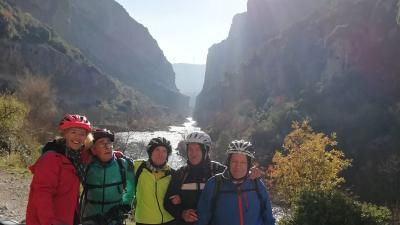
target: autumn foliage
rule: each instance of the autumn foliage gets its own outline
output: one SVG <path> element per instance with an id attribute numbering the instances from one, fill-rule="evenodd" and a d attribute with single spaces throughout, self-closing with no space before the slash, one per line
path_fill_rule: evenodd
<path id="1" fill-rule="evenodd" d="M 272 160 L 273 164 L 268 170 L 270 179 L 269 183 L 274 198 L 284 204 L 291 205 L 298 197 L 301 192 L 305 190 L 316 191 L 328 191 L 332 190 L 345 181 L 339 174 L 351 165 L 351 160 L 345 158 L 344 153 L 336 147 L 337 145 L 335 133 L 329 136 L 323 133 L 315 133 L 309 123 L 310 122 L 306 120 L 300 123 L 298 122 L 293 122 L 292 127 L 293 130 L 285 137 L 282 151 L 277 151 Z"/>

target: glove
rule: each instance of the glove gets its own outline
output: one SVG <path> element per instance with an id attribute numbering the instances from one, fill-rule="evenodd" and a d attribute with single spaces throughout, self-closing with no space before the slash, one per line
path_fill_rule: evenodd
<path id="1" fill-rule="evenodd" d="M 106 221 L 109 223 L 115 220 L 118 221 L 124 220 L 129 217 L 128 216 L 129 212 L 130 212 L 131 208 L 129 205 L 123 204 L 122 205 L 118 205 L 111 208 L 105 215 Z"/>
<path id="2" fill-rule="evenodd" d="M 132 209 L 130 205 L 124 204 L 122 205 L 121 206 L 121 211 L 125 214 L 129 214 L 129 213 L 131 210 Z"/>

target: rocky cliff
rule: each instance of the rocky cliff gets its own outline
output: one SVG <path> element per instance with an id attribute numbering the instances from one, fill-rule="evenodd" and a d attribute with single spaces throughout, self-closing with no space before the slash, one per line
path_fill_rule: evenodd
<path id="1" fill-rule="evenodd" d="M 75 112 L 88 115 L 91 120 L 97 124 L 115 125 L 121 127 L 131 126 L 143 129 L 145 127 L 138 127 L 135 121 L 142 121 L 151 118 L 160 118 L 167 115 L 162 108 L 155 106 L 149 98 L 111 78 L 89 62 L 81 52 L 68 44 L 49 27 L 14 6 L 16 5 L 0 0 L 0 88 L 13 90 L 18 78 L 26 74 L 31 74 L 35 76 L 42 76 L 50 78 L 51 85 L 56 92 L 56 101 L 61 113 Z"/>
<path id="2" fill-rule="evenodd" d="M 131 18 L 124 8 L 114 1 L 104 0 L 15 0 L 13 3 L 39 20 L 53 28 L 63 39 L 75 46 L 93 63 L 105 73 L 134 88 L 147 96 L 157 104 L 165 107 L 166 111 L 184 114 L 186 113 L 189 99 L 178 92 L 175 83 L 175 76 L 172 67 L 163 54 L 156 41 L 151 36 L 146 28 Z"/>
<path id="3" fill-rule="evenodd" d="M 398 153 L 400 130 L 400 69 L 398 61 L 400 54 L 400 27 L 396 24 L 397 0 L 377 1 L 371 0 L 300 1 L 288 0 L 248 0 L 248 12 L 235 16 L 228 38 L 222 42 L 211 47 L 208 54 L 204 87 L 198 99 L 195 111 L 195 117 L 203 127 L 208 127 L 221 150 L 230 138 L 248 138 L 254 142 L 266 160 L 271 157 L 273 151 L 280 148 L 283 137 L 289 132 L 291 120 L 311 119 L 313 127 L 326 133 L 337 132 L 340 146 L 350 158 L 354 158 L 354 166 L 348 176 L 349 182 L 364 197 L 375 199 L 385 199 L 379 190 L 384 187 L 387 180 L 379 184 L 374 181 L 383 175 L 376 168 L 389 161 Z"/>

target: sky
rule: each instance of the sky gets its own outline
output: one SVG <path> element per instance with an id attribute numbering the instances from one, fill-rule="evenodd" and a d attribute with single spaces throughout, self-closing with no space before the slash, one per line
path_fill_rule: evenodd
<path id="1" fill-rule="evenodd" d="M 213 44 L 218 43 L 227 38 L 231 24 L 233 16 L 238 13 L 245 12 L 247 7 L 247 0 L 115 0 L 121 4 L 136 21 L 147 27 L 150 33 L 157 42 L 170 63 L 178 63 L 205 64 L 208 50 Z"/>

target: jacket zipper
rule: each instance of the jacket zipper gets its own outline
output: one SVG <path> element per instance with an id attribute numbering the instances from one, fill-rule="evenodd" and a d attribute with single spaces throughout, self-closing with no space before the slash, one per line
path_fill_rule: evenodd
<path id="1" fill-rule="evenodd" d="M 237 194 L 238 198 L 239 214 L 240 221 L 240 225 L 244 225 L 243 220 L 243 215 L 242 198 L 240 187 L 238 190 L 238 196 Z"/>
<path id="2" fill-rule="evenodd" d="M 163 223 L 163 213 L 162 213 L 158 198 L 157 191 L 157 181 L 155 181 L 155 194 L 157 203 L 161 216 L 161 223 Z"/>
<path id="3" fill-rule="evenodd" d="M 103 189 L 102 202 L 103 202 L 102 207 L 102 214 L 104 211 L 104 204 L 105 192 L 105 188 L 104 186 L 106 178 L 106 170 L 104 166 L 103 168 L 103 172 L 104 170 L 103 175 L 103 186 L 102 191 Z"/>

